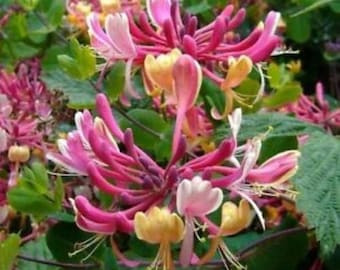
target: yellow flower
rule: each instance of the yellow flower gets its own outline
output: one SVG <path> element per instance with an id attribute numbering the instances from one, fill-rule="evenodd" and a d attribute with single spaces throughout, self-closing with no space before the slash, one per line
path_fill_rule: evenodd
<path id="1" fill-rule="evenodd" d="M 229 68 L 225 80 L 221 83 L 220 88 L 225 93 L 226 103 L 224 111 L 221 115 L 214 107 L 212 111 L 212 116 L 217 119 L 221 119 L 226 117 L 233 109 L 233 102 L 235 98 L 239 103 L 244 104 L 242 97 L 236 93 L 233 89 L 241 84 L 247 77 L 251 71 L 253 66 L 252 61 L 248 56 L 243 55 L 236 59 L 233 57 L 229 57 Z"/>
<path id="2" fill-rule="evenodd" d="M 222 209 L 222 219 L 220 229 L 220 235 L 224 236 L 228 236 L 236 234 L 249 226 L 252 220 L 253 215 L 248 202 L 242 198 L 238 206 L 231 202 L 227 202 L 223 204 Z"/>
<path id="3" fill-rule="evenodd" d="M 144 62 L 144 68 L 147 78 L 151 81 L 153 89 L 148 89 L 150 95 L 155 96 L 155 93 L 160 95 L 161 91 L 156 90 L 163 90 L 169 95 L 174 95 L 173 90 L 173 67 L 175 63 L 181 54 L 180 50 L 176 49 L 172 49 L 169 53 L 160 55 L 156 58 L 152 55 L 147 55 Z"/>
<path id="4" fill-rule="evenodd" d="M 289 70 L 294 74 L 296 74 L 300 72 L 301 70 L 301 61 L 299 60 L 295 60 L 297 61 L 291 61 L 286 65 Z"/>
<path id="5" fill-rule="evenodd" d="M 100 0 L 101 9 L 105 14 L 114 13 L 120 10 L 121 9 L 121 5 L 120 0 Z"/>
<path id="6" fill-rule="evenodd" d="M 180 217 L 176 214 L 171 212 L 166 208 L 161 209 L 157 207 L 153 207 L 149 212 L 145 213 L 141 212 L 137 212 L 134 219 L 135 231 L 138 239 L 143 240 L 149 243 L 154 244 L 160 244 L 159 250 L 155 260 L 151 265 L 152 268 L 157 268 L 160 263 L 163 262 L 163 270 L 169 270 L 173 269 L 173 264 L 171 256 L 170 245 L 172 243 L 177 243 L 183 239 L 184 231 L 184 226 L 183 222 Z"/>
<path id="7" fill-rule="evenodd" d="M 225 244 L 221 237 L 234 235 L 238 233 L 249 226 L 253 218 L 253 214 L 250 208 L 249 202 L 243 199 L 239 202 L 239 206 L 231 202 L 227 202 L 223 204 L 222 209 L 222 218 L 219 232 L 213 237 L 209 251 L 201 258 L 199 264 L 203 264 L 207 262 L 212 259 L 218 248 L 223 254 L 223 255 L 228 261 L 230 263 L 238 269 L 245 269 L 238 261 L 238 260 L 232 253 Z"/>

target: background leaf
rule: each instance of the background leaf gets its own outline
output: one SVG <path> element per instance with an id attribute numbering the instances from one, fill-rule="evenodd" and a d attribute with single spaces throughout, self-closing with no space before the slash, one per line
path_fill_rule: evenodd
<path id="1" fill-rule="evenodd" d="M 317 131 L 324 131 L 321 127 L 301 121 L 295 118 L 290 116 L 277 113 L 258 113 L 254 114 L 244 115 L 242 120 L 241 127 L 238 138 L 239 142 L 244 142 L 248 139 L 263 133 L 267 132 L 270 127 L 271 131 L 267 134 L 267 138 L 281 136 L 294 136 L 298 135 L 311 133 Z M 215 134 L 216 139 L 220 141 L 230 135 L 230 131 L 229 127 L 225 126 L 220 126 L 217 130 Z"/>
<path id="2" fill-rule="evenodd" d="M 310 137 L 308 141 L 302 149 L 302 155 L 299 162 L 299 170 L 292 180 L 299 194 L 297 198 L 297 206 L 305 215 L 307 219 L 309 227 L 315 228 L 317 238 L 320 242 L 322 253 L 324 255 L 330 255 L 335 249 L 336 245 L 340 245 L 340 154 L 340 142 L 333 137 L 325 134 L 317 133 Z"/>
<path id="3" fill-rule="evenodd" d="M 61 90 L 68 99 L 68 105 L 70 108 L 77 109 L 92 108 L 94 107 L 95 99 L 96 92 L 88 81 L 84 81 L 72 79 L 66 74 L 60 70 L 53 70 L 45 72 L 42 76 L 42 79 L 47 85 L 50 90 Z"/>
<path id="4" fill-rule="evenodd" d="M 0 242 L 0 270 L 8 270 L 12 269 L 12 264 L 13 266 L 16 256 L 18 255 L 20 242 L 20 236 L 19 236 L 15 234 L 10 234 L 6 240 L 2 242 Z"/>

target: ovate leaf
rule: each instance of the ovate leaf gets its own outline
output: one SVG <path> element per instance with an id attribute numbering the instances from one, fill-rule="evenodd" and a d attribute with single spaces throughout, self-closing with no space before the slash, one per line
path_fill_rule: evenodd
<path id="1" fill-rule="evenodd" d="M 299 16 L 295 17 L 291 17 L 287 18 L 287 36 L 293 40 L 299 43 L 301 43 L 305 42 L 309 39 L 311 32 L 311 23 L 310 18 L 308 14 L 306 14 Z"/>
<path id="2" fill-rule="evenodd" d="M 95 56 L 93 52 L 89 47 L 81 45 L 75 38 L 70 41 L 70 55 L 64 54 L 58 56 L 58 61 L 62 68 L 67 74 L 76 79 L 83 80 L 90 78 L 94 74 L 96 70 L 96 61 Z"/>
<path id="3" fill-rule="evenodd" d="M 39 237 L 37 240 L 28 242 L 27 244 L 23 245 L 20 249 L 20 255 L 28 256 L 33 258 L 42 260 L 53 261 L 53 257 L 47 246 L 46 242 L 45 237 Z M 19 260 L 18 263 L 18 269 L 23 270 L 58 270 L 59 268 L 55 266 L 52 266 L 24 260 Z"/>
<path id="4" fill-rule="evenodd" d="M 293 182 L 299 194 L 297 198 L 297 203 L 298 209 L 304 213 L 307 219 L 309 227 L 315 228 L 316 237 L 320 242 L 321 248 L 323 255 L 330 255 L 335 249 L 336 245 L 340 245 L 340 154 L 340 141 L 333 137 L 325 134 L 318 133 L 310 137 L 307 143 L 302 149 L 302 155 L 299 162 L 299 169 L 297 173 L 293 178 Z"/>
<path id="5" fill-rule="evenodd" d="M 266 133 L 270 128 L 270 132 L 267 134 L 267 138 L 281 136 L 293 136 L 310 133 L 317 131 L 322 131 L 321 127 L 301 121 L 293 117 L 277 113 L 258 113 L 254 114 L 244 115 L 242 120 L 241 127 L 238 137 L 238 142 L 244 142 L 248 139 L 258 135 L 262 133 Z M 230 130 L 227 125 L 218 128 L 216 132 L 216 138 L 219 142 L 230 135 Z"/>
<path id="6" fill-rule="evenodd" d="M 301 86 L 300 83 L 296 82 L 292 82 L 285 84 L 279 88 L 273 93 L 263 99 L 263 104 L 265 107 L 272 108 L 277 108 L 289 103 L 296 101 L 299 98 L 303 91 Z"/>
<path id="7" fill-rule="evenodd" d="M 68 105 L 70 108 L 77 109 L 91 108 L 94 107 L 95 99 L 96 92 L 88 81 L 84 81 L 72 79 L 66 74 L 60 70 L 53 70 L 45 72 L 42 77 L 43 80 L 47 85 L 50 90 L 61 90 L 68 99 Z"/>
<path id="8" fill-rule="evenodd" d="M 166 132 L 168 125 L 160 115 L 153 111 L 145 109 L 132 109 L 126 114 L 130 117 L 136 121 L 132 122 L 125 118 L 121 118 L 120 124 L 123 129 L 130 128 L 132 129 L 134 137 L 136 144 L 145 149 L 151 151 L 153 150 L 155 146 L 161 142 L 161 136 L 164 137 L 164 133 Z M 135 122 L 139 123 L 148 129 L 160 135 L 160 137 L 154 135 L 139 126 Z"/>
<path id="9" fill-rule="evenodd" d="M 56 212 L 60 210 L 64 194 L 63 186 L 60 178 L 56 179 L 55 185 L 51 186 L 45 168 L 40 163 L 33 163 L 31 168 L 25 167 L 23 171 L 23 174 L 19 181 L 18 185 L 12 188 L 7 195 L 10 205 L 17 210 L 28 214 L 32 214 L 36 219 L 41 219 L 47 215 Z"/>
<path id="10" fill-rule="evenodd" d="M 0 270 L 8 270 L 12 269 L 12 265 L 13 265 L 17 255 L 18 255 L 20 242 L 20 238 L 17 234 L 12 234 L 8 236 L 8 237 L 5 241 L 1 242 L 0 243 Z"/>
<path id="11" fill-rule="evenodd" d="M 122 60 L 114 64 L 106 77 L 104 83 L 105 89 L 111 102 L 112 102 L 116 101 L 122 92 L 124 88 L 125 82 L 125 64 Z"/>

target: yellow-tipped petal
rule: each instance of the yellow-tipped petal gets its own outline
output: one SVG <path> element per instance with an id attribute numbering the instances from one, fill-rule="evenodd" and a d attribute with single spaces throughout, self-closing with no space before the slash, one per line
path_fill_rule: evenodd
<path id="1" fill-rule="evenodd" d="M 155 88 L 160 88 L 168 92 L 172 92 L 173 77 L 172 72 L 173 66 L 181 54 L 180 50 L 174 49 L 167 54 L 161 54 L 156 58 L 152 55 L 147 55 L 144 62 L 144 66 L 145 72 L 151 82 L 154 84 Z"/>
<path id="2" fill-rule="evenodd" d="M 173 213 L 172 215 L 171 213 L 171 222 L 170 227 L 169 238 L 170 242 L 175 243 L 177 243 L 183 239 L 184 227 L 183 221 L 182 220 L 177 214 Z"/>
<path id="3" fill-rule="evenodd" d="M 236 234 L 244 229 L 249 226 L 253 216 L 248 202 L 246 200 L 242 200 L 238 206 L 231 202 L 226 202 L 222 207 L 222 220 L 220 230 L 220 235 L 227 236 Z"/>
<path id="4" fill-rule="evenodd" d="M 136 213 L 134 220 L 135 230 L 136 234 L 139 239 L 143 240 L 152 244 L 159 243 L 167 243 L 171 242 L 175 243 L 180 241 L 183 237 L 184 230 L 184 226 L 183 222 L 177 214 L 173 213 L 171 214 L 167 208 L 162 208 L 154 207 L 146 214 L 140 212 Z"/>
<path id="5" fill-rule="evenodd" d="M 100 0 L 100 3 L 102 10 L 105 14 L 112 13 L 116 12 L 120 10 L 121 6 L 120 0 Z"/>
<path id="6" fill-rule="evenodd" d="M 252 69 L 252 63 L 251 59 L 247 56 L 242 55 L 241 57 L 236 60 L 232 58 L 229 61 L 229 69 L 226 78 L 222 83 L 221 85 L 221 89 L 225 91 L 225 90 L 239 86 L 241 82 L 245 80 L 251 71 Z"/>

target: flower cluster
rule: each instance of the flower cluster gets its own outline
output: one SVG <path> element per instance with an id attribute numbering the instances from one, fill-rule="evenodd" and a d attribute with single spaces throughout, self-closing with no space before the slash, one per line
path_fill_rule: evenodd
<path id="1" fill-rule="evenodd" d="M 20 163 L 28 161 L 30 157 L 30 151 L 37 148 L 41 150 L 43 146 L 42 141 L 43 136 L 47 134 L 48 130 L 40 127 L 41 124 L 48 121 L 51 113 L 50 100 L 51 96 L 43 83 L 39 80 L 40 65 L 38 60 L 32 60 L 19 64 L 15 73 L 10 73 L 4 70 L 0 70 L 0 102 L 1 106 L 0 113 L 0 139 L 1 167 L 10 166 L 9 186 L 16 184 L 16 179 Z"/>
<path id="2" fill-rule="evenodd" d="M 110 65 L 119 60 L 127 61 L 126 70 L 127 83 L 121 101 L 127 105 L 129 97 L 139 97 L 129 82 L 132 65 L 142 67 L 147 92 L 153 96 L 157 96 L 164 91 L 165 95 L 173 97 L 171 70 L 174 63 L 181 53 L 189 55 L 200 64 L 204 75 L 216 84 L 223 91 L 227 100 L 225 109 L 221 116 L 215 109 L 213 115 L 217 118 L 225 118 L 232 110 L 232 101 L 235 97 L 238 101 L 242 101 L 233 91 L 251 71 L 254 63 L 261 70 L 259 62 L 266 60 L 280 44 L 280 38 L 275 33 L 280 18 L 280 14 L 276 12 L 269 12 L 264 23 L 260 23 L 245 39 L 239 39 L 235 32 L 236 28 L 244 21 L 246 13 L 244 9 L 239 9 L 233 16 L 234 10 L 233 5 L 228 5 L 212 23 L 199 29 L 197 17 L 187 14 L 182 17 L 178 1 L 162 0 L 148 0 L 146 12 L 142 10 L 134 16 L 129 12 L 110 14 L 105 17 L 105 32 L 102 28 L 99 13 L 93 12 L 87 18 L 91 45 L 96 52 Z M 240 68 L 244 71 L 239 74 L 240 78 L 236 81 L 231 81 L 225 73 L 226 69 L 234 70 Z M 152 71 L 162 69 L 157 75 Z M 175 102 L 175 99 L 171 98 L 166 102 Z"/>
<path id="3" fill-rule="evenodd" d="M 249 226 L 253 218 L 255 212 L 264 226 L 263 216 L 256 203 L 256 198 L 261 195 L 276 196 L 286 191 L 287 180 L 297 171 L 298 151 L 287 151 L 272 157 L 260 166 L 256 165 L 262 142 L 256 137 L 240 147 L 237 143 L 237 137 L 241 122 L 241 110 L 237 109 L 229 118 L 232 136 L 223 140 L 215 150 L 201 156 L 189 158 L 186 155 L 186 139 L 182 136 L 173 141 L 174 145 L 169 163 L 164 167 L 159 165 L 146 153 L 135 144 L 133 134 L 130 129 L 122 131 L 112 113 L 109 103 L 104 94 L 97 94 L 96 105 L 98 116 L 94 118 L 89 111 L 77 112 L 75 116 L 76 130 L 69 133 L 67 138 L 58 140 L 59 153 L 49 153 L 48 158 L 70 171 L 89 177 L 93 186 L 113 196 L 116 202 L 110 212 L 97 208 L 84 196 L 77 196 L 73 203 L 75 209 L 77 225 L 84 230 L 104 235 L 109 235 L 120 232 L 127 233 L 136 233 L 138 238 L 153 244 L 160 244 L 159 253 L 153 267 L 163 262 L 166 269 L 172 269 L 172 262 L 170 252 L 170 244 L 183 240 L 180 260 L 183 265 L 204 263 L 209 260 L 219 246 L 224 250 L 231 263 L 237 265 L 237 260 L 219 239 L 223 237 L 235 234 Z M 194 233 L 199 227 L 213 239 L 211 250 L 199 261 L 193 251 Z M 209 214 L 219 209 L 222 203 L 222 220 L 219 227 L 209 218 Z M 228 201 L 224 202 L 224 194 L 243 197 L 239 207 Z M 180 217 L 184 218 L 184 223 Z"/>
<path id="4" fill-rule="evenodd" d="M 141 6 L 140 0 L 66 0 L 67 17 L 67 21 L 78 29 L 82 31 L 87 30 L 86 22 L 86 18 L 91 12 L 95 12 L 99 14 L 103 18 L 109 14 L 113 14 L 124 10 L 129 11 L 135 12 L 139 10 Z"/>
<path id="5" fill-rule="evenodd" d="M 301 95 L 298 101 L 292 104 L 287 105 L 284 110 L 294 114 L 298 119 L 315 124 L 319 125 L 331 132 L 332 130 L 340 127 L 340 109 L 331 110 L 329 102 L 326 99 L 324 95 L 324 89 L 322 84 L 319 81 L 316 85 L 316 91 L 315 98 L 309 97 L 305 95 Z"/>

